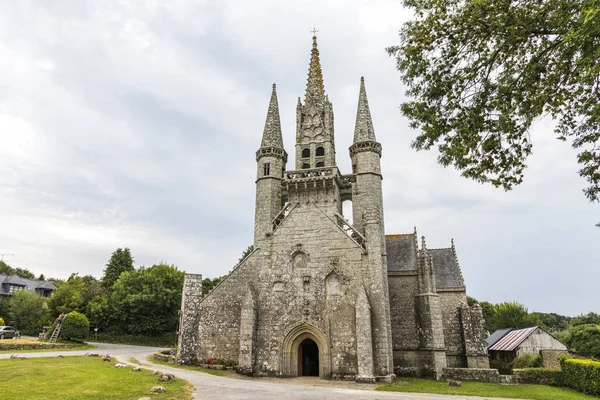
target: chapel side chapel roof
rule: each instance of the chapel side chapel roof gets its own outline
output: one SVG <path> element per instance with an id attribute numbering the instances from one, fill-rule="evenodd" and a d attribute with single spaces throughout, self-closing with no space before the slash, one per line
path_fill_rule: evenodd
<path id="1" fill-rule="evenodd" d="M 386 247 L 388 267 L 388 272 L 399 271 L 397 272 L 412 271 L 416 271 L 417 263 L 417 242 L 416 233 L 406 234 L 386 235 Z M 456 255 L 454 247 L 450 248 L 434 249 L 427 249 L 433 263 L 437 289 L 465 289 L 464 281 Z"/>

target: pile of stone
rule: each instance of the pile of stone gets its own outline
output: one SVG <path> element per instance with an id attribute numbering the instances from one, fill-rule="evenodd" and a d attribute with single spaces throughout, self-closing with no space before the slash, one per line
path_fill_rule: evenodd
<path id="1" fill-rule="evenodd" d="M 12 354 L 10 357 L 10 359 L 16 359 L 25 360 L 28 359 L 24 356 L 17 354 Z"/>

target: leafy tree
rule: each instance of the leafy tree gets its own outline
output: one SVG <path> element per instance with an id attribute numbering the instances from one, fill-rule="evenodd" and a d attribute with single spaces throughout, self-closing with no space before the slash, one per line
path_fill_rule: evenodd
<path id="1" fill-rule="evenodd" d="M 41 321 L 44 314 L 45 299 L 37 294 L 27 291 L 18 291 L 8 300 L 7 313 L 7 321 L 9 325 L 14 326 L 24 334 L 33 335 L 37 335 L 41 329 Z"/>
<path id="2" fill-rule="evenodd" d="M 243 252 L 242 255 L 239 259 L 236 265 L 236 267 L 253 251 L 254 251 L 254 247 L 253 245 L 249 245 Z"/>
<path id="3" fill-rule="evenodd" d="M 583 315 L 583 314 L 573 318 L 570 325 L 574 327 L 579 325 L 583 325 L 592 324 L 600 325 L 600 314 L 594 313 L 595 312 L 590 312 L 587 314 Z"/>
<path id="4" fill-rule="evenodd" d="M 532 153 L 531 125 L 539 117 L 549 115 L 557 121 L 555 133 L 560 140 L 570 140 L 573 147 L 578 149 L 579 174 L 587 180 L 588 186 L 583 192 L 590 201 L 600 201 L 600 57 L 600 0 L 521 0 L 404 0 L 404 5 L 414 10 L 414 18 L 403 25 L 400 32 L 401 44 L 387 48 L 388 54 L 395 56 L 402 80 L 408 87 L 407 95 L 413 99 L 401 105 L 401 111 L 410 121 L 411 127 L 422 130 L 411 145 L 418 150 L 428 150 L 437 144 L 440 154 L 438 161 L 445 166 L 452 165 L 462 172 L 463 176 L 509 190 L 522 182 L 526 159 Z"/>
<path id="5" fill-rule="evenodd" d="M 0 274 L 10 275 L 14 275 L 14 269 L 4 261 L 0 261 Z"/>
<path id="6" fill-rule="evenodd" d="M 516 329 L 534 326 L 540 324 L 539 320 L 535 315 L 529 314 L 528 310 L 524 305 L 517 302 L 504 302 L 494 306 L 494 323 L 493 330 L 508 328 L 514 328 Z"/>
<path id="7" fill-rule="evenodd" d="M 600 325 L 592 324 L 587 324 L 585 325 L 579 325 L 570 329 L 570 336 L 567 343 L 573 350 L 581 354 L 597 358 L 600 358 Z"/>
<path id="8" fill-rule="evenodd" d="M 102 280 L 102 283 L 105 288 L 110 289 L 124 271 L 134 271 L 134 261 L 129 248 L 119 248 L 112 253 L 111 257 L 106 266 Z"/>
<path id="9" fill-rule="evenodd" d="M 531 314 L 538 318 L 543 327 L 550 331 L 554 332 L 566 329 L 568 327 L 571 317 L 561 315 L 554 313 L 548 313 L 534 312 Z"/>
<path id="10" fill-rule="evenodd" d="M 35 275 L 32 272 L 25 268 L 14 268 L 10 266 L 10 265 L 3 261 L 0 261 L 0 274 L 12 275 L 16 275 L 22 278 L 31 279 L 35 279 Z"/>
<path id="11" fill-rule="evenodd" d="M 77 273 L 73 273 L 66 282 L 58 287 L 48 302 L 48 311 L 50 315 L 50 319 L 54 319 L 60 314 L 66 314 L 72 311 L 83 311 L 84 305 L 84 300 L 83 295 L 85 284 L 82 278 Z"/>
<path id="12" fill-rule="evenodd" d="M 94 297 L 86 304 L 85 308 L 85 312 L 89 317 L 90 324 L 94 327 L 102 327 L 106 328 L 108 324 L 109 312 L 109 305 L 107 297 L 98 295 Z"/>
<path id="13" fill-rule="evenodd" d="M 484 326 L 486 330 L 490 333 L 492 333 L 496 330 L 495 325 L 496 327 L 495 306 L 491 303 L 487 302 L 483 301 L 484 302 L 480 302 L 480 306 L 481 306 L 484 319 Z"/>
<path id="14" fill-rule="evenodd" d="M 35 279 L 35 275 L 32 272 L 25 268 L 15 268 L 15 275 L 16 275 L 22 278 L 29 279 Z"/>
<path id="15" fill-rule="evenodd" d="M 60 339 L 85 339 L 89 336 L 90 323 L 87 317 L 83 314 L 76 311 L 73 311 L 65 315 L 60 332 Z"/>
<path id="16" fill-rule="evenodd" d="M 142 267 L 137 270 L 124 272 L 113 286 L 109 306 L 111 310 L 111 326 L 121 329 L 121 333 L 148 335 L 153 335 L 168 332 L 174 332 L 177 327 L 184 277 L 184 273 L 180 271 L 173 265 L 159 264 L 148 268 Z"/>
<path id="17" fill-rule="evenodd" d="M 37 279 L 37 280 L 44 281 L 45 281 L 45 277 L 44 274 L 40 274 Z"/>
<path id="18" fill-rule="evenodd" d="M 206 278 L 202 280 L 202 293 L 204 297 L 206 295 L 215 288 L 227 275 L 224 275 L 213 279 L 209 278 Z"/>

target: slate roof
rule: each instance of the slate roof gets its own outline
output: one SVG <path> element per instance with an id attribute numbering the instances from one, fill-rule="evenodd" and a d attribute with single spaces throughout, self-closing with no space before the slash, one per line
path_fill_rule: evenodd
<path id="1" fill-rule="evenodd" d="M 0 274 L 0 295 L 11 295 L 10 290 L 10 285 L 17 285 L 22 287 L 24 286 L 26 290 L 32 291 L 36 289 L 55 290 L 56 286 L 52 282 L 48 281 L 43 281 L 32 279 L 27 279 L 19 277 L 15 275 L 8 276 Z"/>
<path id="2" fill-rule="evenodd" d="M 409 234 L 386 235 L 386 245 L 388 268 L 388 272 L 401 271 L 416 271 L 417 263 L 417 252 L 415 238 L 415 233 Z M 438 289 L 460 289 L 464 288 L 464 281 L 451 248 L 445 248 L 443 249 L 429 249 L 435 271 L 436 285 Z"/>
<path id="3" fill-rule="evenodd" d="M 501 329 L 497 330 L 490 335 L 486 340 L 488 347 L 492 346 L 493 345 L 497 342 L 509 332 L 513 329 L 511 328 L 504 328 L 506 329 Z"/>
<path id="4" fill-rule="evenodd" d="M 487 349 L 493 351 L 511 351 L 515 349 L 535 331 L 539 328 L 536 326 L 533 327 L 515 330 L 510 331 L 494 344 Z"/>
<path id="5" fill-rule="evenodd" d="M 429 249 L 428 252 L 432 258 L 436 280 L 436 287 L 446 289 L 455 288 L 464 288 L 464 281 L 451 248 L 445 248 L 441 249 Z"/>

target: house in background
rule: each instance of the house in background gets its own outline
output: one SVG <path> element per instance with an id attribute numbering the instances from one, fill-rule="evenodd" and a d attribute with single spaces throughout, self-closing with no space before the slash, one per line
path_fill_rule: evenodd
<path id="1" fill-rule="evenodd" d="M 0 275 L 0 299 L 9 297 L 20 290 L 32 291 L 43 297 L 51 297 L 56 287 L 52 282 L 39 280 L 22 278 L 16 275 Z"/>
<path id="2" fill-rule="evenodd" d="M 540 355 L 544 352 L 550 351 L 555 352 L 564 352 L 568 351 L 567 346 L 555 338 L 550 333 L 537 326 L 521 329 L 504 329 L 496 331 L 487 339 L 488 345 L 488 352 L 491 360 L 495 360 L 509 363 L 519 356 L 526 354 Z"/>

